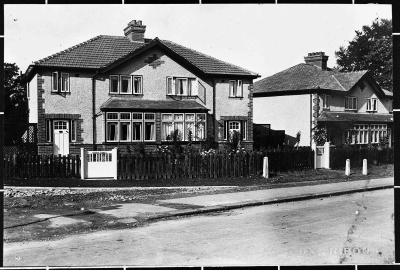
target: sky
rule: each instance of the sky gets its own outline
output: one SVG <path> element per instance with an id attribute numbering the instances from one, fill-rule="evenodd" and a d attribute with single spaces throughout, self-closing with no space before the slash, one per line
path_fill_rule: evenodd
<path id="1" fill-rule="evenodd" d="M 391 5 L 254 5 L 230 5 L 5 5 L 4 19 L 5 23 L 5 62 L 17 64 L 23 73 L 33 62 L 61 51 L 99 35 L 110 35 L 123 36 L 123 30 L 131 20 L 141 20 L 146 27 L 145 37 L 166 39 L 257 73 L 263 77 L 269 76 L 295 65 L 304 62 L 304 56 L 311 52 L 324 52 L 329 56 L 328 67 L 336 66 L 335 51 L 339 50 L 340 46 L 346 46 L 355 37 L 355 30 L 361 30 L 363 25 L 370 25 L 375 18 L 392 19 Z"/>

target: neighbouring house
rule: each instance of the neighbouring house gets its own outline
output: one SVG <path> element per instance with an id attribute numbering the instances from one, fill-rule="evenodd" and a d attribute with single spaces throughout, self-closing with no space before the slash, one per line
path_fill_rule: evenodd
<path id="1" fill-rule="evenodd" d="M 393 93 L 381 88 L 372 77 L 368 71 L 340 72 L 327 67 L 328 56 L 323 52 L 308 53 L 305 59 L 305 63 L 301 63 L 254 83 L 254 124 L 269 124 L 277 129 L 285 130 L 286 135 L 285 144 L 293 145 L 296 141 L 296 135 L 300 130 L 300 146 L 311 146 L 313 142 L 313 132 L 318 128 L 325 128 L 327 132 L 327 139 L 333 144 L 338 146 L 346 144 L 360 145 L 377 144 L 382 140 L 386 140 L 389 145 L 393 145 L 393 120 L 392 107 Z"/>
<path id="2" fill-rule="evenodd" d="M 227 143 L 230 134 L 234 131 L 240 132 L 243 141 L 242 145 L 248 149 L 253 148 L 253 104 L 252 89 L 253 79 L 261 76 L 255 73 L 204 54 L 167 40 L 145 38 L 146 26 L 140 21 L 132 20 L 124 30 L 124 36 L 111 36 L 101 35 L 38 61 L 28 67 L 25 76 L 29 91 L 29 123 L 37 123 L 38 150 L 39 154 L 78 154 L 81 148 L 103 150 L 108 150 L 117 146 L 122 150 L 139 142 L 144 143 L 148 152 L 160 145 L 168 144 L 171 132 L 178 130 L 183 144 L 187 143 L 191 136 L 194 145 L 198 145 L 209 136 L 214 137 L 220 147 Z"/>

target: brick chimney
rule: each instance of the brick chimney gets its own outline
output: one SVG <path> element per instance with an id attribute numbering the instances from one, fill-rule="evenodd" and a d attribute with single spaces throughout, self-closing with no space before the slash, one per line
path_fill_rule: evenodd
<path id="1" fill-rule="evenodd" d="M 144 42 L 144 34 L 147 26 L 143 25 L 141 20 L 134 20 L 127 24 L 129 25 L 124 29 L 124 33 L 126 37 L 128 37 L 131 42 L 145 43 Z"/>
<path id="2" fill-rule="evenodd" d="M 324 70 L 328 69 L 327 68 L 328 55 L 327 57 L 324 52 L 314 52 L 312 53 L 308 53 L 308 56 L 304 57 L 306 63 L 309 64 L 317 66 Z"/>

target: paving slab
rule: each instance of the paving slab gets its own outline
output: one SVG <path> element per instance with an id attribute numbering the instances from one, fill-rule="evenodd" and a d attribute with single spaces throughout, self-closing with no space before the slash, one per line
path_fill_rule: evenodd
<path id="1" fill-rule="evenodd" d="M 374 179 L 336 183 L 307 186 L 261 190 L 211 195 L 204 195 L 200 196 L 174 199 L 164 200 L 160 200 L 161 203 L 173 203 L 199 205 L 205 207 L 209 207 L 223 205 L 228 205 L 253 202 L 256 201 L 270 201 L 289 198 L 301 197 L 343 192 L 357 190 L 362 190 L 386 186 L 393 186 L 394 182 L 394 177 L 389 178 Z"/>
<path id="2" fill-rule="evenodd" d="M 152 215 L 164 212 L 169 212 L 177 209 L 172 208 L 154 205 L 138 203 L 124 203 L 126 204 L 121 204 L 104 207 L 96 209 L 91 209 L 91 211 L 98 212 L 96 213 L 111 215 L 117 218 L 127 218 L 136 217 L 141 215 L 146 214 Z"/>

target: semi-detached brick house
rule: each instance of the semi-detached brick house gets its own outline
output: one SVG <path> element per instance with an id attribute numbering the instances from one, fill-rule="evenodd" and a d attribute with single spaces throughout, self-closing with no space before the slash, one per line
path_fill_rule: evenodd
<path id="1" fill-rule="evenodd" d="M 139 21 L 133 20 L 124 30 L 125 36 L 98 36 L 68 49 L 36 62 L 28 68 L 25 74 L 29 91 L 29 122 L 38 124 L 38 153 L 43 154 L 78 154 L 81 147 L 88 149 L 109 149 L 119 146 L 121 150 L 126 149 L 125 145 L 131 145 L 137 142 L 144 142 L 148 151 L 160 144 L 167 143 L 168 136 L 174 129 L 180 131 L 183 142 L 188 141 L 188 129 L 192 131 L 194 144 L 198 144 L 210 134 L 214 135 L 220 146 L 226 143 L 230 132 L 239 131 L 243 139 L 243 146 L 249 149 L 253 148 L 253 127 L 252 82 L 260 75 L 169 41 L 157 38 L 149 39 L 144 37 L 146 27 Z"/>
<path id="2" fill-rule="evenodd" d="M 382 138 L 387 138 L 390 146 L 393 142 L 393 120 L 392 107 L 393 93 L 380 87 L 368 71 L 346 72 L 340 72 L 327 67 L 328 56 L 323 52 L 314 52 L 305 57 L 305 63 L 301 63 L 254 83 L 254 123 L 261 124 L 270 124 L 272 129 L 286 130 L 285 144 L 295 145 L 297 131 L 301 132 L 300 146 L 312 146 L 314 126 L 323 127 L 327 129 L 328 140 L 335 145 L 351 144 L 361 146 L 370 144 L 377 145 Z"/>

